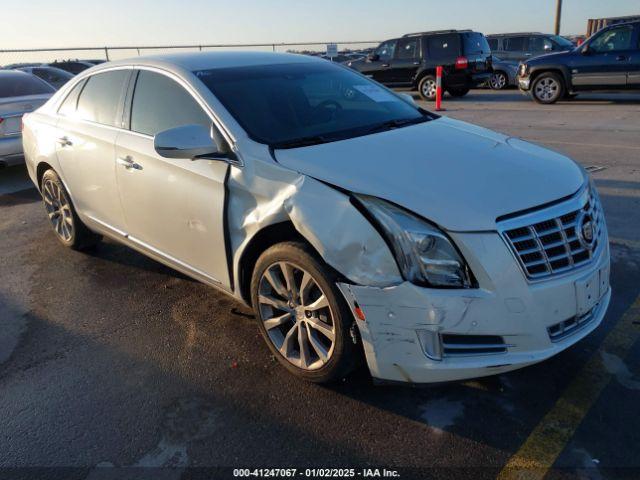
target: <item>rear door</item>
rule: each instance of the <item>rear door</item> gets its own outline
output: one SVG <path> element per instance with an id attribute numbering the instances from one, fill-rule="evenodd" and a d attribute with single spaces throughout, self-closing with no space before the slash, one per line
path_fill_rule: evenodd
<path id="1" fill-rule="evenodd" d="M 421 53 L 422 37 L 416 36 L 400 38 L 396 45 L 394 57 L 391 62 L 390 73 L 390 82 L 399 85 L 411 85 L 421 65 Z"/>
<path id="2" fill-rule="evenodd" d="M 575 90 L 594 90 L 625 89 L 627 85 L 627 80 L 631 67 L 630 62 L 637 51 L 633 49 L 634 32 L 633 25 L 622 25 L 600 32 L 590 40 L 581 54 L 577 54 L 572 57 L 571 68 L 572 83 Z"/>
<path id="3" fill-rule="evenodd" d="M 139 70 L 130 103 L 129 130 L 118 136 L 117 151 L 117 177 L 129 238 L 144 249 L 162 257 L 175 265 L 199 276 L 204 280 L 229 289 L 230 283 L 225 247 L 224 224 L 225 179 L 230 165 L 222 160 L 196 159 L 171 159 L 162 157 L 154 150 L 154 136 L 159 132 L 179 126 L 197 124 L 211 128 L 213 123 L 200 102 L 176 79 L 158 71 Z"/>
<path id="4" fill-rule="evenodd" d="M 76 85 L 63 102 L 58 111 L 59 116 L 56 151 L 63 178 L 70 192 L 76 208 L 79 212 L 108 229 L 120 234 L 124 232 L 125 225 L 123 212 L 118 193 L 115 174 L 115 143 L 122 124 L 122 111 L 124 94 L 132 69 L 122 68 L 92 75 L 86 80 Z"/>

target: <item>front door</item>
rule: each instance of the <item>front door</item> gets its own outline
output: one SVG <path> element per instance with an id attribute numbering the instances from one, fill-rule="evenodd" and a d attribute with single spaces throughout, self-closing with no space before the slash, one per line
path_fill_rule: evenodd
<path id="1" fill-rule="evenodd" d="M 621 26 L 606 30 L 595 36 L 583 49 L 576 51 L 570 64 L 573 90 L 589 90 L 622 89 L 626 88 L 630 59 L 633 54 L 632 45 L 633 28 L 630 24 Z"/>
<path id="2" fill-rule="evenodd" d="M 421 64 L 421 37 L 416 36 L 412 37 L 405 37 L 398 40 L 394 55 L 389 71 L 390 82 L 399 85 L 408 85 L 412 84 L 415 77 Z"/>
<path id="3" fill-rule="evenodd" d="M 116 183 L 115 162 L 115 145 L 121 124 L 123 96 L 131 69 L 121 69 L 93 75 L 77 85 L 69 94 L 58 111 L 60 116 L 57 125 L 56 151 L 61 170 L 62 177 L 68 188 L 75 206 L 80 215 L 88 218 L 117 233 L 122 233 L 124 229 L 124 217 Z"/>
<path id="4" fill-rule="evenodd" d="M 374 52 L 372 57 L 366 59 L 360 67 L 359 71 L 364 74 L 383 84 L 388 84 L 393 83 L 390 69 L 396 46 L 397 40 L 388 40 L 390 41 L 383 42 Z"/>
<path id="5" fill-rule="evenodd" d="M 198 124 L 211 127 L 213 121 L 190 93 L 173 79 L 155 71 L 141 70 L 138 75 L 131 104 L 130 131 L 121 133 L 116 144 L 117 179 L 130 240 L 151 252 L 222 287 L 230 288 L 225 245 L 224 224 L 225 179 L 230 165 L 224 161 L 201 159 L 170 159 L 159 156 L 154 149 L 154 135 L 160 132 L 181 125 Z"/>

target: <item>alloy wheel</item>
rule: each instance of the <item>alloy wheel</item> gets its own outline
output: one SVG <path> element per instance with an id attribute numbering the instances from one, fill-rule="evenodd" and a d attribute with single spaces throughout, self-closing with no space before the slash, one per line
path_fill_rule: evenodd
<path id="1" fill-rule="evenodd" d="M 490 83 L 491 88 L 497 90 L 503 89 L 506 85 L 507 81 L 506 76 L 502 73 L 496 73 L 491 76 Z"/>
<path id="2" fill-rule="evenodd" d="M 268 337 L 280 354 L 293 365 L 305 370 L 316 370 L 324 366 L 332 357 L 336 336 L 334 316 L 325 293 L 311 274 L 300 267 L 289 262 L 281 261 L 271 265 L 265 270 L 260 279 L 258 294 L 258 305 L 260 317 Z"/>
<path id="3" fill-rule="evenodd" d="M 44 181 L 42 193 L 45 206 L 49 219 L 56 233 L 63 241 L 68 242 L 72 241 L 74 230 L 74 223 L 70 203 L 65 193 L 57 182 L 48 179 Z"/>
<path id="4" fill-rule="evenodd" d="M 422 85 L 422 93 L 425 97 L 430 98 L 432 98 L 436 96 L 436 81 L 431 79 L 427 79 L 429 80 L 424 81 Z"/>
<path id="5" fill-rule="evenodd" d="M 540 99 L 544 101 L 551 101 L 558 95 L 560 87 L 559 83 L 554 79 L 549 77 L 545 77 L 538 81 L 535 87 L 535 95 Z"/>

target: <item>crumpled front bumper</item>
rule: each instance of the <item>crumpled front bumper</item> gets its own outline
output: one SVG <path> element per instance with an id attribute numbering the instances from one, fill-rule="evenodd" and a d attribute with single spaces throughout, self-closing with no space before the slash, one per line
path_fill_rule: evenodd
<path id="1" fill-rule="evenodd" d="M 566 275 L 532 283 L 527 280 L 501 237 L 496 233 L 475 233 L 471 234 L 452 234 L 479 280 L 480 289 L 431 289 L 418 287 L 408 282 L 385 288 L 368 287 L 342 283 L 338 285 L 352 309 L 363 341 L 367 362 L 373 377 L 378 380 L 417 383 L 426 383 L 459 380 L 502 373 L 542 361 L 564 350 L 586 336 L 600 324 L 607 310 L 611 294 L 609 283 L 609 250 L 606 241 L 592 262 Z M 469 353 L 464 350 L 443 351 L 440 344 L 440 358 L 431 358 L 435 346 L 428 343 L 452 337 L 480 338 L 503 338 L 505 351 L 497 353 Z M 581 318 L 580 326 L 565 336 L 551 339 L 554 326 L 574 318 Z M 591 281 L 599 283 L 589 293 L 598 296 L 589 305 L 588 316 L 582 304 L 582 285 Z M 356 314 L 357 306 L 366 319 L 361 321 Z"/>

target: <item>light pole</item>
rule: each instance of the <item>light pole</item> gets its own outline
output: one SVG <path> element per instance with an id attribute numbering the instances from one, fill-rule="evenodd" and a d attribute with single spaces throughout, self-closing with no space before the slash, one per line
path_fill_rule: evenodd
<path id="1" fill-rule="evenodd" d="M 555 25 L 555 34 L 558 35 L 560 34 L 561 17 L 562 5 L 562 0 L 557 0 L 556 8 Z"/>

